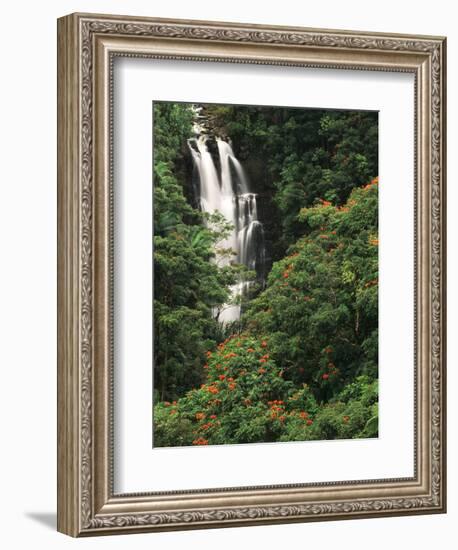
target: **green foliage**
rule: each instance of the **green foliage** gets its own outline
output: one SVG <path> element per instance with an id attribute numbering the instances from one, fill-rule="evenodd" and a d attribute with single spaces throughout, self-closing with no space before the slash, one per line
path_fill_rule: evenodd
<path id="1" fill-rule="evenodd" d="M 236 271 L 228 267 L 220 269 L 212 260 L 215 248 L 228 234 L 229 226 L 221 215 L 216 214 L 204 219 L 201 213 L 191 206 L 184 193 L 183 156 L 186 150 L 183 145 L 191 134 L 193 112 L 188 105 L 155 103 L 154 108 L 155 131 L 154 196 L 154 344 L 155 358 L 154 383 L 160 399 L 174 399 L 199 383 L 202 378 L 201 366 L 205 350 L 221 339 L 222 329 L 212 316 L 212 309 L 220 306 L 228 300 L 230 285 L 237 281 Z"/>
<path id="2" fill-rule="evenodd" d="M 154 408 L 154 446 L 226 444 L 277 441 L 316 440 L 376 436 L 378 431 L 377 412 L 377 383 L 364 376 L 359 377 L 333 400 L 323 406 L 319 405 L 309 387 L 305 384 L 298 388 L 284 377 L 284 369 L 271 358 L 269 341 L 249 336 L 230 336 L 216 350 L 207 352 L 207 362 L 204 367 L 206 378 L 200 388 L 191 390 L 183 397 L 173 402 L 160 402 Z"/>
<path id="3" fill-rule="evenodd" d="M 247 168 L 257 186 L 258 202 L 272 264 L 265 286 L 253 283 L 247 295 L 233 299 L 242 303 L 242 318 L 231 325 L 221 326 L 214 314 L 230 301 L 230 286 L 256 276 L 241 265 L 219 266 L 215 261 L 215 251 L 230 258 L 234 251 L 220 249 L 231 228 L 221 215 L 205 215 L 192 205 L 192 171 L 186 141 L 192 135 L 193 107 L 184 104 L 154 103 L 154 121 L 154 442 L 155 446 L 196 445 L 377 437 L 378 433 L 378 248 L 377 113 L 235 106 L 206 105 L 204 111 L 215 134 L 230 136 L 236 153 Z"/>
<path id="4" fill-rule="evenodd" d="M 206 378 L 200 388 L 189 391 L 186 395 L 177 401 L 175 406 L 168 403 L 159 403 L 154 410 L 156 446 L 161 446 L 183 433 L 183 422 L 189 422 L 193 426 L 192 435 L 184 444 L 215 444 L 242 443 L 258 441 L 273 441 L 278 438 L 280 426 L 269 415 L 269 402 L 279 399 L 292 389 L 292 384 L 283 379 L 283 372 L 270 358 L 267 348 L 267 342 L 250 337 L 237 337 L 233 336 L 221 343 L 216 350 L 207 352 L 207 362 L 204 367 Z M 184 421 L 178 423 L 177 416 Z"/>
<path id="5" fill-rule="evenodd" d="M 369 184 L 353 190 L 346 204 L 341 207 L 334 206 L 328 201 L 322 200 L 312 207 L 300 210 L 299 216 L 307 234 L 290 247 L 288 255 L 272 266 L 265 291 L 250 303 L 244 317 L 245 328 L 250 332 L 268 334 L 274 359 L 281 362 L 285 370 L 285 377 L 297 384 L 308 383 L 319 402 L 329 401 L 359 375 L 377 376 L 378 348 L 378 250 L 377 227 L 377 179 Z"/>
<path id="6" fill-rule="evenodd" d="M 378 112 L 303 109 L 271 107 L 206 105 L 205 110 L 217 132 L 230 136 L 235 146 L 236 153 L 245 161 L 254 181 L 263 181 L 263 192 L 268 192 L 273 200 L 265 207 L 270 210 L 266 225 L 267 236 L 275 243 L 273 253 L 275 259 L 280 258 L 285 249 L 304 233 L 298 214 L 301 208 L 312 206 L 317 198 L 323 198 L 341 206 L 348 198 L 353 188 L 373 179 L 378 173 Z"/>

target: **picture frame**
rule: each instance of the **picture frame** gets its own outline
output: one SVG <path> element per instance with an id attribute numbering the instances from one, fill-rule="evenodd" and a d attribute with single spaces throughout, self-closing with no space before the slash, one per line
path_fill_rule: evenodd
<path id="1" fill-rule="evenodd" d="M 143 532 L 437 513 L 446 511 L 445 354 L 445 161 L 446 41 L 443 37 L 403 35 L 200 21 L 188 21 L 108 15 L 74 14 L 58 19 L 58 531 L 75 537 Z M 119 494 L 114 492 L 114 378 L 113 281 L 115 265 L 113 257 L 113 234 L 116 221 L 113 210 L 113 59 L 121 57 L 256 65 L 402 73 L 413 74 L 415 84 L 414 105 L 414 252 L 415 256 L 414 337 L 414 475 L 407 478 L 344 480 L 278 485 L 270 483 L 253 487 L 208 488 L 162 491 Z"/>

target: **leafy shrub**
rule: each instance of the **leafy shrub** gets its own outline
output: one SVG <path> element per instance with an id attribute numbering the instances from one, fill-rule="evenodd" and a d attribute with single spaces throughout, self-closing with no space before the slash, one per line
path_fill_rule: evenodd
<path id="1" fill-rule="evenodd" d="M 154 409 L 154 446 L 197 445 L 331 439 L 376 436 L 378 425 L 372 418 L 376 417 L 377 397 L 376 382 L 372 382 L 366 377 L 360 377 L 332 402 L 322 405 L 317 402 L 309 386 L 304 384 L 298 390 L 291 381 L 285 380 L 283 369 L 270 357 L 268 340 L 242 335 L 231 337 L 218 346 L 217 350 L 207 352 L 206 379 L 200 388 L 191 390 L 178 401 L 158 403 Z"/>

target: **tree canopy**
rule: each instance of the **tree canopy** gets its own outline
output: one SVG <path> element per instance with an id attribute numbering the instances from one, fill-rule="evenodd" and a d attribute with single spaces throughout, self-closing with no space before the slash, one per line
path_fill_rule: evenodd
<path id="1" fill-rule="evenodd" d="M 195 109 L 188 104 L 154 103 L 154 404 L 154 446 L 193 445 L 365 437 L 375 437 L 378 432 L 377 393 L 378 363 L 378 140 L 377 113 L 370 112 L 208 105 L 202 108 L 214 133 L 230 138 L 260 197 L 261 218 L 266 229 L 270 266 L 264 287 L 255 287 L 243 303 L 241 321 L 231 326 L 221 326 L 213 312 L 230 299 L 230 288 L 239 276 L 240 266 L 220 266 L 214 261 L 215 249 L 230 229 L 222 217 L 217 216 L 208 224 L 193 198 L 193 174 L 186 142 L 192 135 Z"/>

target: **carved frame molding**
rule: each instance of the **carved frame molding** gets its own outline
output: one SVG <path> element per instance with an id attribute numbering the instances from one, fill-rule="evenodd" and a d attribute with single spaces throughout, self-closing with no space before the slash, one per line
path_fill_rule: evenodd
<path id="1" fill-rule="evenodd" d="M 350 518 L 445 511 L 445 53 L 445 38 L 423 37 L 221 23 L 75 14 L 58 20 L 58 79 L 59 149 L 58 153 L 59 277 L 58 308 L 59 319 L 58 376 L 58 530 L 73 536 L 115 533 Z M 111 164 L 112 60 L 117 56 L 124 56 L 370 70 L 407 71 L 416 74 L 416 282 L 417 286 L 416 303 L 416 473 L 413 479 L 385 480 L 159 493 L 135 495 L 114 495 L 112 489 L 113 468 L 112 449 L 112 261 Z"/>

